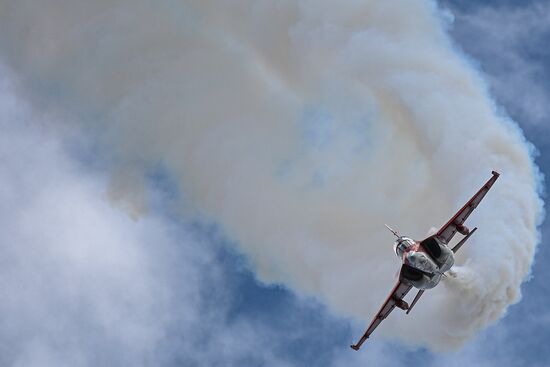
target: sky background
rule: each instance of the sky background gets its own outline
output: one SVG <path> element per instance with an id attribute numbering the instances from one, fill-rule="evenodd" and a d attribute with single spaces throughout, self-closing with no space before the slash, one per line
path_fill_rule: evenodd
<path id="1" fill-rule="evenodd" d="M 548 20 L 550 3 L 537 1 L 521 2 L 508 1 L 502 2 L 488 2 L 482 5 L 466 1 L 450 5 L 456 17 L 455 24 L 451 34 L 464 51 L 477 61 L 481 70 L 487 75 L 492 91 L 505 110 L 523 129 L 526 136 L 535 146 L 539 153 L 536 160 L 542 172 L 547 176 L 550 169 L 548 157 L 549 141 L 548 129 L 549 125 L 548 112 L 549 74 L 549 64 L 548 51 L 542 45 L 548 39 L 550 28 Z M 548 309 L 545 305 L 549 288 L 544 280 L 548 275 L 548 270 L 544 263 L 550 253 L 547 246 L 548 222 L 542 224 L 542 238 L 532 272 L 531 280 L 522 285 L 523 300 L 510 308 L 505 318 L 482 334 L 480 340 L 488 355 L 498 356 L 503 354 L 499 345 L 506 345 L 509 352 L 500 362 L 504 365 L 547 365 L 549 358 L 542 341 L 548 334 Z"/>
<path id="2" fill-rule="evenodd" d="M 103 199 L 110 180 L 105 168 L 109 164 L 100 144 L 87 138 L 85 129 L 76 131 L 62 123 L 53 131 L 48 121 L 70 119 L 68 115 L 41 109 L 41 100 L 19 89 L 28 76 L 5 68 L 1 71 L 0 199 L 4 207 L 0 212 L 0 220 L 4 229 L 0 241 L 4 255 L 0 260 L 0 364 L 7 366 L 118 366 L 129 365 L 160 366 L 342 366 L 361 365 L 394 366 L 416 363 L 428 366 L 461 366 L 468 363 L 477 366 L 549 366 L 550 354 L 546 345 L 550 331 L 548 268 L 545 261 L 550 255 L 546 239 L 550 227 L 546 220 L 541 226 L 541 239 L 529 280 L 522 285 L 522 301 L 509 307 L 504 317 L 482 331 L 457 352 L 439 352 L 408 346 L 376 334 L 358 354 L 350 350 L 348 345 L 364 332 L 365 323 L 333 312 L 321 299 L 291 290 L 283 284 L 267 284 L 259 280 L 249 259 L 219 224 L 197 219 L 173 203 L 185 199 L 173 176 L 160 165 L 144 178 L 147 193 L 135 192 L 149 204 L 148 214 L 135 221 L 127 212 L 133 213 L 135 202 L 124 212 L 124 199 L 115 206 Z M 518 123 L 536 151 L 536 162 L 545 177 L 550 173 L 549 105 L 550 85 L 550 54 L 546 46 L 550 33 L 550 1 L 443 1 L 438 4 L 449 11 L 448 33 L 467 58 L 482 72 L 501 111 Z M 33 84 L 54 99 L 63 93 L 61 87 Z M 7 47 L 2 43 L 0 58 L 7 59 Z M 357 292 L 369 292 L 369 288 L 357 283 Z M 112 201 L 117 202 L 117 192 L 107 189 Z M 87 258 L 99 259 L 90 266 Z M 101 119 L 106 116 L 94 115 L 91 119 Z"/>

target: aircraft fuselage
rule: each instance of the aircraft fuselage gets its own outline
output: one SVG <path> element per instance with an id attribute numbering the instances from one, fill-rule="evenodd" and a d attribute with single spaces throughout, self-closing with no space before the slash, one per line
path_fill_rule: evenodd
<path id="1" fill-rule="evenodd" d="M 399 237 L 396 242 L 395 247 L 397 256 L 402 260 L 403 264 L 408 265 L 407 270 L 400 275 L 401 280 L 419 289 L 429 289 L 433 288 L 440 282 L 442 275 L 452 267 L 454 263 L 454 254 L 446 245 L 443 241 L 435 236 L 432 236 L 423 241 L 419 242 L 407 237 Z"/>

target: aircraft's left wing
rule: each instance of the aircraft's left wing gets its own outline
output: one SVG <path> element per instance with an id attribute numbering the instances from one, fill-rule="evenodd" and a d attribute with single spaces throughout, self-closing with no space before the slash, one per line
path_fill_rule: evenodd
<path id="1" fill-rule="evenodd" d="M 365 333 L 358 342 L 357 344 L 351 346 L 351 348 L 358 351 L 362 344 L 368 339 L 371 334 L 378 326 L 393 310 L 397 306 L 404 309 L 409 307 L 403 299 L 413 286 L 406 284 L 399 280 L 391 292 L 387 299 L 378 312 L 367 329 Z"/>
<path id="2" fill-rule="evenodd" d="M 485 196 L 499 176 L 498 172 L 492 171 L 492 176 L 480 189 L 446 224 L 437 232 L 437 236 L 441 237 L 448 245 L 456 232 L 459 231 L 465 235 L 469 235 L 469 231 L 465 230 L 464 223 L 465 221 Z"/>

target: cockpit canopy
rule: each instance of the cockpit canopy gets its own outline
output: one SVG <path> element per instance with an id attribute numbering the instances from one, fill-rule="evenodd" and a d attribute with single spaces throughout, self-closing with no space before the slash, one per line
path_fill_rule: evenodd
<path id="1" fill-rule="evenodd" d="M 406 249 L 411 246 L 414 245 L 415 241 L 413 239 L 405 237 L 400 237 L 395 241 L 394 246 L 394 252 L 395 252 L 397 256 L 401 258 Z"/>

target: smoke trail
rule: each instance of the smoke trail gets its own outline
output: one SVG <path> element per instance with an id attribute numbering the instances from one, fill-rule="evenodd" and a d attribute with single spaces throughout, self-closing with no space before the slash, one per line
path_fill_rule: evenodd
<path id="1" fill-rule="evenodd" d="M 105 200 L 105 179 L 74 160 L 66 145 L 75 140 L 87 141 L 72 129 L 61 135 L 46 127 L 49 116 L 37 116 L 24 101 L 15 96 L 4 70 L 0 69 L 0 246 L 0 366 L 24 366 L 58 367 L 63 366 L 172 366 L 176 364 L 188 366 L 235 366 L 243 364 L 284 367 L 297 362 L 282 352 L 295 340 L 328 327 L 327 319 L 303 323 L 303 315 L 320 313 L 317 305 L 305 302 L 298 306 L 288 300 L 284 311 L 275 311 L 289 319 L 288 324 L 302 326 L 296 331 L 282 323 L 274 327 L 256 315 L 228 316 L 241 295 L 236 292 L 240 282 L 234 280 L 239 271 L 228 267 L 239 263 L 234 259 L 224 264 L 216 248 L 187 227 L 175 224 L 157 212 L 136 222 Z M 325 349 L 315 360 L 332 364 L 331 344 L 319 338 Z M 369 358 L 387 360 L 381 352 Z M 268 340 L 273 349 L 263 348 Z M 157 197 L 150 201 L 162 201 Z"/>
<path id="2" fill-rule="evenodd" d="M 182 207 L 185 214 L 221 223 L 229 237 L 236 239 L 265 282 L 283 282 L 295 290 L 321 298 L 335 310 L 367 321 L 391 288 L 397 263 L 391 252 L 391 238 L 382 226 L 385 221 L 416 238 L 422 238 L 432 226 L 438 227 L 479 187 L 493 168 L 502 172 L 502 178 L 470 220 L 481 228 L 460 256 L 455 278 L 430 293 L 410 318 L 391 317 L 379 333 L 435 348 L 457 347 L 482 327 L 500 317 L 508 305 L 519 300 L 519 286 L 529 272 L 537 239 L 536 226 L 541 216 L 541 202 L 537 194 L 537 172 L 529 155 L 530 147 L 515 124 L 497 112 L 482 80 L 454 49 L 445 32 L 436 4 L 430 1 L 297 1 L 228 1 L 208 2 L 131 1 L 76 3 L 48 0 L 38 12 L 26 0 L 0 4 L 0 46 L 5 60 L 22 77 L 22 84 L 38 105 L 78 117 L 95 133 L 115 167 L 113 197 L 134 203 L 133 212 L 141 207 L 139 182 L 127 178 L 161 165 L 178 179 L 183 193 Z"/>

